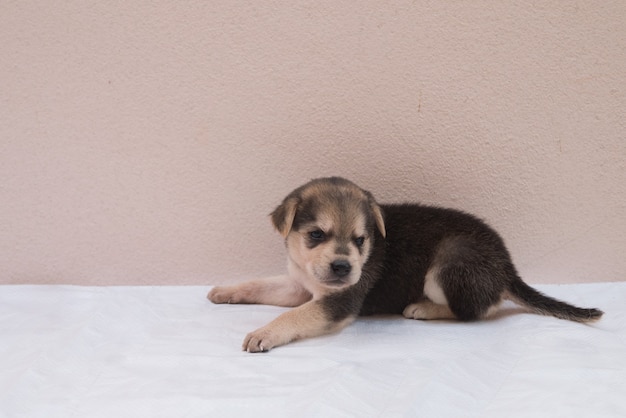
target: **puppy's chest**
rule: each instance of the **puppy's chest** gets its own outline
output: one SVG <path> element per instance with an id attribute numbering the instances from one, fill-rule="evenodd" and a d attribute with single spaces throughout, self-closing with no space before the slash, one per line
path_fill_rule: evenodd
<path id="1" fill-rule="evenodd" d="M 420 299 L 423 294 L 424 278 L 428 263 L 428 257 L 420 256 L 414 252 L 410 254 L 404 253 L 400 256 L 392 251 L 394 247 L 384 243 L 369 263 L 365 266 L 362 278 L 367 284 L 369 289 L 363 303 L 361 315 L 382 314 L 401 314 L 407 305 Z"/>

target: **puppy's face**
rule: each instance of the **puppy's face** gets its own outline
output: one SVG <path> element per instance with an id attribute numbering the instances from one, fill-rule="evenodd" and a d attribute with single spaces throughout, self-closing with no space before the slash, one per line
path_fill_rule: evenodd
<path id="1" fill-rule="evenodd" d="M 309 279 L 324 287 L 339 288 L 355 284 L 361 276 L 362 269 L 372 249 L 375 227 L 385 236 L 384 222 L 380 208 L 370 194 L 347 180 L 336 178 L 325 178 L 312 181 L 293 191 L 272 214 L 272 220 L 277 230 L 285 237 L 290 259 Z"/>

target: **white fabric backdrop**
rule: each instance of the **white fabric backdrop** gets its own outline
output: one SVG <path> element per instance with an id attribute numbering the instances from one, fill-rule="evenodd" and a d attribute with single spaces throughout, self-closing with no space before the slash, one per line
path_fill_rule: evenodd
<path id="1" fill-rule="evenodd" d="M 208 287 L 118 287 L 0 286 L 0 417 L 11 417 L 259 417 L 385 417 L 408 416 L 439 417 L 626 417 L 626 283 L 540 286 L 540 290 L 573 303 L 603 309 L 606 313 L 602 321 L 590 326 L 523 313 L 510 305 L 494 320 L 466 324 L 441 321 L 422 322 L 393 317 L 362 318 L 339 334 L 294 343 L 261 355 L 239 351 L 243 335 L 273 319 L 285 308 L 248 305 L 213 305 L 205 299 Z"/>

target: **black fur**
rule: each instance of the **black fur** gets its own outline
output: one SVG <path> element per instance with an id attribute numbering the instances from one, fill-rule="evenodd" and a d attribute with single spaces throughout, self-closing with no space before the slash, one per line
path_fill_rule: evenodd
<path id="1" fill-rule="evenodd" d="M 410 304 L 422 300 L 426 272 L 435 263 L 440 268 L 439 281 L 451 309 L 458 319 L 466 321 L 478 319 L 484 316 L 489 308 L 499 301 L 503 292 L 508 291 L 517 301 L 530 308 L 533 312 L 581 322 L 597 319 L 604 313 L 596 309 L 582 309 L 546 296 L 527 285 L 519 278 L 510 256 L 501 238 L 491 227 L 472 215 L 456 210 L 412 204 L 382 205 L 385 220 L 386 238 L 382 237 L 370 221 L 369 229 L 374 241 L 371 253 L 358 283 L 344 290 L 327 296 L 321 301 L 332 320 L 337 321 L 352 315 L 399 314 Z"/>

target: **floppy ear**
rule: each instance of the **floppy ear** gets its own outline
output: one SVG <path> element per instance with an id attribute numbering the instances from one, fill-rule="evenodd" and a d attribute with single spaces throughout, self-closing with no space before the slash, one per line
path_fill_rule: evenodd
<path id="1" fill-rule="evenodd" d="M 366 195 L 368 199 L 372 213 L 378 229 L 384 239 L 386 236 L 386 230 L 384 220 L 383 212 L 381 208 L 377 203 L 371 193 L 366 191 Z"/>
<path id="2" fill-rule="evenodd" d="M 291 230 L 291 229 L 296 212 L 296 209 L 299 202 L 299 199 L 295 197 L 287 197 L 271 214 L 272 223 L 277 230 L 285 239 Z"/>
<path id="3" fill-rule="evenodd" d="M 372 212 L 374 216 L 378 229 L 383 237 L 384 239 L 386 236 L 386 231 L 384 222 L 384 218 L 382 210 L 378 204 L 374 201 L 373 200 L 370 204 Z"/>

